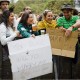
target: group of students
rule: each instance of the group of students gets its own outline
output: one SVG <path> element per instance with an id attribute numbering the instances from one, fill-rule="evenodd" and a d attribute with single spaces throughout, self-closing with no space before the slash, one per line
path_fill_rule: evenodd
<path id="1" fill-rule="evenodd" d="M 0 0 L 0 7 L 2 11 L 2 13 L 0 15 L 0 40 L 3 50 L 3 62 L 2 67 L 3 65 L 2 74 L 4 74 L 4 73 L 6 74 L 1 77 L 6 79 L 9 78 L 10 78 L 11 72 L 5 71 L 7 70 L 3 68 L 6 68 L 6 62 L 9 62 L 10 64 L 9 57 L 8 59 L 9 54 L 7 50 L 7 42 L 13 41 L 14 40 L 18 37 L 19 38 L 26 38 L 31 37 L 36 38 L 34 37 L 40 35 L 40 30 L 44 30 L 45 28 L 45 32 L 47 28 L 56 28 L 56 27 L 60 29 L 65 32 L 65 36 L 70 36 L 71 32 L 77 30 L 78 30 L 78 29 L 80 26 L 80 21 L 79 16 L 75 15 L 77 16 L 74 16 L 72 15 L 73 9 L 71 5 L 69 4 L 64 4 L 61 8 L 61 10 L 63 14 L 63 16 L 58 18 L 57 20 L 53 20 L 53 14 L 51 10 L 45 10 L 43 13 L 43 19 L 40 21 L 35 23 L 34 21 L 33 15 L 34 15 L 30 9 L 29 8 L 25 8 L 24 11 L 18 20 L 17 21 L 14 15 L 14 11 L 13 13 L 14 8 L 13 7 L 9 8 L 10 1 L 8 0 Z M 36 24 L 37 28 L 36 26 L 36 31 L 34 31 L 32 26 L 34 26 L 32 25 Z M 8 75 L 8 77 L 5 77 L 5 75 Z M 9 67 L 10 69 L 11 64 Z M 4 50 L 5 48 L 5 52 Z"/>

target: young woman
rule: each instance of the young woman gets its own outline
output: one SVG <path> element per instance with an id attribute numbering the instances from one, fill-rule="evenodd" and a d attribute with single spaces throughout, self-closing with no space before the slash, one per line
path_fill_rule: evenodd
<path id="1" fill-rule="evenodd" d="M 19 32 L 17 30 L 16 32 L 13 25 L 15 24 L 13 24 L 14 20 L 14 17 L 13 8 L 9 10 L 5 10 L 2 15 L 1 17 L 0 24 L 0 39 L 2 47 L 3 54 L 1 55 L 3 55 L 2 58 L 2 74 L 1 72 L 2 76 L 2 79 L 12 79 L 11 67 L 10 62 L 8 56 L 9 55 L 7 46 L 7 42 L 9 42 L 15 39 L 15 37 L 18 37 L 19 36 Z"/>
<path id="2" fill-rule="evenodd" d="M 55 28 L 56 26 L 56 20 L 53 20 L 53 14 L 51 10 L 45 10 L 43 14 L 43 20 L 38 22 L 37 26 L 39 27 L 37 27 L 40 33 L 42 32 L 43 29 L 46 33 L 46 28 Z"/>
<path id="3" fill-rule="evenodd" d="M 38 32 L 37 31 L 33 31 L 32 29 L 33 19 L 33 14 L 30 12 L 25 12 L 22 16 L 20 21 L 18 25 L 18 29 L 23 38 L 27 38 L 32 36 L 33 37 L 38 35 Z"/>

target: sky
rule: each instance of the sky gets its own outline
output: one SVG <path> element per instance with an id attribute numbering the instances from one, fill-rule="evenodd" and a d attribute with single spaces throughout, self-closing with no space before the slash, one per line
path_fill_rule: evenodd
<path id="1" fill-rule="evenodd" d="M 15 4 L 18 0 L 14 0 Z M 12 0 L 10 0 L 10 1 L 11 1 Z"/>

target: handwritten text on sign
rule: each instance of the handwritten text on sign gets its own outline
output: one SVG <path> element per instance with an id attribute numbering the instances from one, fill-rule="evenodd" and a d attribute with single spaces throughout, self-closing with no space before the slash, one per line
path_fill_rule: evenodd
<path id="1" fill-rule="evenodd" d="M 46 35 L 37 36 L 36 38 L 30 38 L 24 39 L 13 41 L 8 43 L 9 52 L 9 56 L 11 61 L 12 67 L 13 76 L 14 80 L 20 80 L 20 79 L 24 80 L 28 79 L 42 75 L 47 74 L 52 72 L 52 55 L 50 43 L 49 38 L 49 37 L 46 33 Z M 37 69 L 38 71 L 36 74 Z"/>

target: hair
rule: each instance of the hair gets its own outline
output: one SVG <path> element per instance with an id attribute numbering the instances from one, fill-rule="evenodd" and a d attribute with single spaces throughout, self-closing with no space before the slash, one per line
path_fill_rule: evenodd
<path id="1" fill-rule="evenodd" d="M 24 11 L 27 9 L 32 9 L 28 6 L 27 6 L 23 8 L 23 12 Z"/>
<path id="2" fill-rule="evenodd" d="M 77 9 L 74 9 L 73 11 L 73 15 L 78 15 L 78 13 L 79 13 Z"/>
<path id="3" fill-rule="evenodd" d="M 24 12 L 19 23 L 21 23 L 25 26 L 26 26 L 29 24 L 25 21 L 28 20 L 30 14 L 33 14 L 31 12 L 27 13 L 29 12 L 25 12 L 25 14 Z"/>
<path id="4" fill-rule="evenodd" d="M 7 10 L 3 11 L 3 13 L 1 17 L 0 23 L 0 25 L 3 21 L 6 26 L 7 28 L 8 24 L 8 20 L 11 13 L 13 12 L 14 8 L 12 7 L 10 8 L 8 9 L 10 10 Z"/>
<path id="5" fill-rule="evenodd" d="M 45 18 L 48 12 L 53 12 L 50 10 L 46 10 L 43 12 L 43 15 Z"/>
<path id="6" fill-rule="evenodd" d="M 62 17 L 63 15 L 63 13 L 61 13 L 60 12 L 59 17 Z"/>

